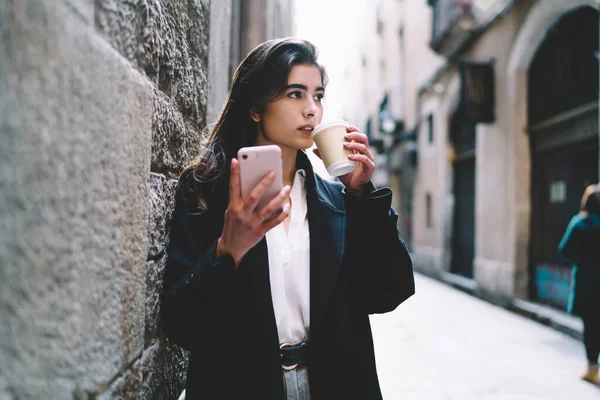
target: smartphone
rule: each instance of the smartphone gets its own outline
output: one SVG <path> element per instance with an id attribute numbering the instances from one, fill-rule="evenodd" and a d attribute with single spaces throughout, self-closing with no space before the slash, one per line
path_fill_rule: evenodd
<path id="1" fill-rule="evenodd" d="M 272 170 L 275 174 L 275 178 L 271 184 L 264 193 L 257 206 L 257 210 L 261 209 L 273 199 L 283 188 L 281 149 L 276 145 L 266 145 L 262 146 L 242 147 L 238 152 L 238 158 L 240 170 L 241 189 L 242 199 L 246 200 L 250 193 L 263 178 Z"/>

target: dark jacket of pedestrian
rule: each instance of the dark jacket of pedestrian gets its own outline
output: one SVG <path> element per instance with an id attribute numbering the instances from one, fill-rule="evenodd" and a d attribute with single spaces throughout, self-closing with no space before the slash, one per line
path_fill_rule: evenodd
<path id="1" fill-rule="evenodd" d="M 586 371 L 580 378 L 596 385 L 600 385 L 600 380 L 598 360 L 600 355 L 600 185 L 590 185 L 586 189 L 582 198 L 580 212 L 572 218 L 559 245 L 560 254 L 573 262 L 573 275 L 569 305 L 569 311 L 581 317 L 583 324 L 583 339 L 588 365 Z"/>
<path id="2" fill-rule="evenodd" d="M 559 245 L 559 251 L 561 255 L 573 263 L 573 271 L 570 298 L 568 309 L 573 314 L 580 315 L 593 313 L 600 316 L 600 215 L 590 212 L 580 212 L 572 218 Z"/>

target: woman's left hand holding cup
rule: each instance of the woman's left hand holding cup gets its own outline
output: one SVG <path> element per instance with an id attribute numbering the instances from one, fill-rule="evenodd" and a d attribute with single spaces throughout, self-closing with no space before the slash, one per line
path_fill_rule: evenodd
<path id="1" fill-rule="evenodd" d="M 370 181 L 376 167 L 375 161 L 369 147 L 368 137 L 363 133 L 359 131 L 355 126 L 347 126 L 347 133 L 345 137 L 344 147 L 355 152 L 349 156 L 349 160 L 356 161 L 356 168 L 352 172 L 338 177 L 345 186 L 347 191 L 355 195 L 361 195 L 364 185 Z"/>

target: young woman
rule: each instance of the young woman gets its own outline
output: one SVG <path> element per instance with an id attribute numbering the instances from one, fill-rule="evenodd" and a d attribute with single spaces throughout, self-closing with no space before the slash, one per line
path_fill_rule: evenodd
<path id="1" fill-rule="evenodd" d="M 414 278 L 409 254 L 396 229 L 397 215 L 390 206 L 392 193 L 389 188 L 376 189 L 370 181 L 375 168 L 367 137 L 355 128 L 348 128 L 346 147 L 356 151 L 349 157 L 357 162 L 357 169 L 333 182 L 323 180 L 314 171 L 305 152 L 313 145 L 311 129 L 321 121 L 326 81 L 324 70 L 317 62 L 315 47 L 306 41 L 288 38 L 268 41 L 255 48 L 236 70 L 228 98 L 203 152 L 182 174 L 177 192 L 165 278 L 163 321 L 167 336 L 190 352 L 186 391 L 187 399 L 380 399 L 381 395 L 376 371 L 372 338 L 368 314 L 390 312 L 414 293 Z M 282 152 L 284 189 L 262 209 L 257 208 L 257 201 L 273 178 L 267 175 L 244 201 L 240 194 L 240 168 L 235 156 L 242 146 L 277 144 Z"/>
<path id="2" fill-rule="evenodd" d="M 569 306 L 569 311 L 580 316 L 584 325 L 584 342 L 588 363 L 588 369 L 581 378 L 600 386 L 598 359 L 600 351 L 600 253 L 597 248 L 600 243 L 600 185 L 589 185 L 585 191 L 582 199 L 580 212 L 572 218 L 559 245 L 559 252 L 574 263 L 573 276 Z"/>

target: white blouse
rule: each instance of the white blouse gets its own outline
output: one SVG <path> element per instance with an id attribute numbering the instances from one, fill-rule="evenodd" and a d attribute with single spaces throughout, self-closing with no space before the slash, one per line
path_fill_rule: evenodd
<path id="1" fill-rule="evenodd" d="M 295 344 L 307 339 L 309 334 L 310 278 L 310 243 L 305 184 L 305 171 L 301 169 L 296 172 L 290 196 L 292 206 L 287 236 L 282 222 L 266 233 L 270 276 L 271 292 L 280 344 L 285 343 Z"/>

